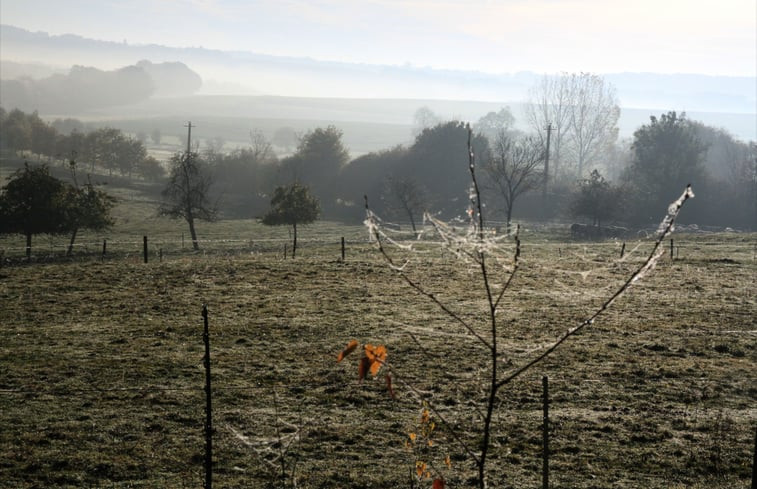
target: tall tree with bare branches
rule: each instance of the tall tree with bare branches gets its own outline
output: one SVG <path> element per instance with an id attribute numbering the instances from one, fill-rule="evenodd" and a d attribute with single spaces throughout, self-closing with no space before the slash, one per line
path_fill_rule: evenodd
<path id="1" fill-rule="evenodd" d="M 529 137 L 519 138 L 513 138 L 502 132 L 498 136 L 491 150 L 490 157 L 483 166 L 484 170 L 490 181 L 489 187 L 502 199 L 506 218 L 508 233 L 516 200 L 525 193 L 537 187 L 541 183 L 544 158 L 544 153 L 538 140 Z"/>
<path id="2" fill-rule="evenodd" d="M 556 176 L 561 170 L 565 174 L 565 164 L 570 161 L 576 168 L 576 176 L 581 179 L 588 165 L 596 161 L 601 154 L 608 149 L 617 138 L 618 131 L 617 124 L 620 112 L 614 88 L 600 76 L 588 73 L 572 74 L 562 73 L 555 76 L 546 76 L 530 91 L 530 102 L 526 107 L 526 116 L 529 124 L 546 147 L 547 128 L 551 123 L 552 131 L 550 144 L 551 148 L 550 162 Z"/>
<path id="3" fill-rule="evenodd" d="M 577 175 L 579 179 L 583 177 L 584 170 L 609 148 L 617 138 L 618 132 L 617 122 L 620 115 L 620 111 L 614 88 L 610 85 L 605 83 L 602 77 L 587 73 L 570 75 L 571 99 L 569 114 L 571 147 L 577 167 Z"/>

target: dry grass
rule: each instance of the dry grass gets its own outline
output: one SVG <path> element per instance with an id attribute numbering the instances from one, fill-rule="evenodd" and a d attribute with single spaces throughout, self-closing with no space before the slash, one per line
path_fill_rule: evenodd
<path id="1" fill-rule="evenodd" d="M 215 487 L 279 487 L 279 443 L 293 441 L 285 460 L 296 463 L 298 487 L 409 487 L 413 459 L 403 444 L 417 420 L 420 403 L 400 385 L 398 401 L 390 400 L 378 379 L 358 385 L 355 363 L 335 364 L 335 355 L 349 339 L 386 344 L 396 371 L 422 391 L 470 442 L 481 422 L 471 404 L 482 396 L 486 353 L 458 327 L 396 277 L 369 245 L 351 244 L 346 262 L 338 260 L 338 245 L 311 244 L 295 262 L 261 250 L 202 254 L 173 253 L 144 265 L 139 254 L 100 262 L 98 256 L 0 268 L 0 308 L 4 313 L 5 339 L 0 347 L 0 479 L 6 487 L 199 487 L 202 479 L 203 369 L 201 304 L 209 304 L 214 385 Z M 490 478 L 493 487 L 537 487 L 540 483 L 541 375 L 550 376 L 554 487 L 596 488 L 745 487 L 750 474 L 757 410 L 757 304 L 753 290 L 757 273 L 754 235 L 675 236 L 681 247 L 678 261 L 664 261 L 594 325 L 504 392 L 497 410 Z M 507 299 L 501 339 L 514 366 L 593 311 L 647 254 L 648 243 L 620 262 L 618 245 L 561 243 L 526 233 L 523 237 L 523 267 Z M 476 276 L 444 256 L 424 253 L 409 271 L 463 315 L 474 319 L 483 315 L 484 298 Z M 474 474 L 462 451 L 441 427 L 434 450 L 437 462 L 449 452 L 453 462 L 448 485 L 465 488 Z"/>

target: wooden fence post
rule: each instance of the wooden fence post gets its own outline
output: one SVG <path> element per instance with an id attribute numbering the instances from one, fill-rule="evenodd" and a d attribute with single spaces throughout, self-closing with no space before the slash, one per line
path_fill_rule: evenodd
<path id="1" fill-rule="evenodd" d="M 671 237 L 670 242 L 670 255 L 671 261 L 674 260 L 674 241 Z"/>
<path id="2" fill-rule="evenodd" d="M 107 239 L 105 238 L 103 240 L 102 253 L 102 257 L 101 258 L 103 262 L 104 260 L 106 255 L 107 249 Z"/>
<path id="3" fill-rule="evenodd" d="M 623 242 L 620 255 L 621 260 L 624 256 L 626 245 L 626 244 L 627 243 Z"/>
<path id="4" fill-rule="evenodd" d="M 213 431 L 212 424 L 211 393 L 211 377 L 210 354 L 209 326 L 207 305 L 203 305 L 202 312 L 204 323 L 203 339 L 205 348 L 204 362 L 205 372 L 206 417 L 205 422 L 205 457 L 204 461 L 205 471 L 205 476 L 204 489 L 212 489 L 212 435 Z"/>
<path id="5" fill-rule="evenodd" d="M 143 236 L 143 251 L 144 263 L 148 263 L 148 240 L 147 236 Z"/>
<path id="6" fill-rule="evenodd" d="M 345 261 L 345 238 L 343 237 L 341 237 L 341 257 L 342 261 Z"/>
<path id="7" fill-rule="evenodd" d="M 542 485 L 543 489 L 549 489 L 549 406 L 548 376 L 544 376 L 542 380 L 543 388 L 543 456 L 542 479 Z"/>

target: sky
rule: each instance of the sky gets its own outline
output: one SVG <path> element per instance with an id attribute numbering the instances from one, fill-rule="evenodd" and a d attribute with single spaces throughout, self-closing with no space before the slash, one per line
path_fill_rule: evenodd
<path id="1" fill-rule="evenodd" d="M 52 35 L 70 33 L 89 38 L 133 44 L 158 44 L 175 47 L 197 47 L 367 64 L 404 65 L 441 69 L 478 71 L 495 74 L 531 71 L 539 73 L 574 72 L 613 73 L 630 72 L 685 73 L 753 77 L 757 75 L 757 0 L 295 0 L 1 0 L 0 22 L 33 31 L 43 31 Z"/>

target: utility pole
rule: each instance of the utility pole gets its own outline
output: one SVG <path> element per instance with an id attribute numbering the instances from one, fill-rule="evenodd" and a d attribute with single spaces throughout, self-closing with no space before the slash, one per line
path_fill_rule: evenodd
<path id="1" fill-rule="evenodd" d="M 552 123 L 548 123 L 546 129 L 547 133 L 546 146 L 546 151 L 544 168 L 543 185 L 543 205 L 546 206 L 549 175 L 549 167 L 550 149 L 550 145 L 551 133 L 553 129 Z"/>
<path id="2" fill-rule="evenodd" d="M 191 151 L 191 131 L 193 126 L 192 125 L 191 121 L 188 121 L 187 125 L 183 126 L 188 128 L 187 147 L 187 153 L 188 155 Z"/>

